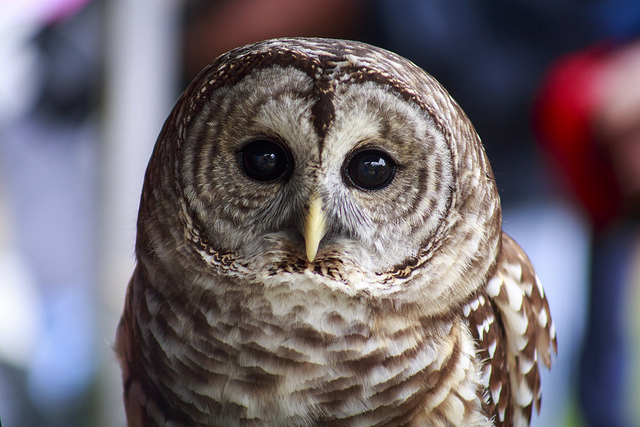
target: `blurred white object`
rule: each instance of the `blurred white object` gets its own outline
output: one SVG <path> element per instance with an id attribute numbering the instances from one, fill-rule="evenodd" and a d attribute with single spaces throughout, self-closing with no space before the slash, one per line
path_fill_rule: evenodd
<path id="1" fill-rule="evenodd" d="M 0 297 L 0 360 L 19 368 L 25 369 L 30 362 L 35 350 L 41 331 L 41 301 L 33 280 L 28 270 L 16 252 L 6 248 L 6 250 L 0 250 Z"/>

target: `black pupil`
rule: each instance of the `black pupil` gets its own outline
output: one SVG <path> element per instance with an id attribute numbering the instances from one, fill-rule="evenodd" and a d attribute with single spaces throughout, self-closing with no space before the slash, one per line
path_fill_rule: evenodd
<path id="1" fill-rule="evenodd" d="M 388 155 L 381 151 L 377 150 L 364 150 L 355 154 L 348 163 L 345 171 L 353 184 L 358 187 L 367 190 L 376 190 L 381 189 L 390 184 L 393 179 L 397 167 L 394 161 Z"/>
<path id="2" fill-rule="evenodd" d="M 276 180 L 286 173 L 289 168 L 289 160 L 283 148 L 277 143 L 267 140 L 258 140 L 248 143 L 241 152 L 240 158 L 242 167 L 247 176 L 255 180 L 265 182 Z"/>

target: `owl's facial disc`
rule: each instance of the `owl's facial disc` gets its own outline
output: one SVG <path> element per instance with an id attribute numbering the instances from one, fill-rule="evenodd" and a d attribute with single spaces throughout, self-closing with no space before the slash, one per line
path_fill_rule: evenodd
<path id="1" fill-rule="evenodd" d="M 387 85 L 372 81 L 356 82 L 343 81 L 332 88 L 331 117 L 322 133 L 315 119 L 320 116 L 316 76 L 291 66 L 274 66 L 256 70 L 231 86 L 224 86 L 207 95 L 207 100 L 192 125 L 183 146 L 182 178 L 189 209 L 202 233 L 216 250 L 234 253 L 239 258 L 274 264 L 305 262 L 315 267 L 336 261 L 360 271 L 384 271 L 415 255 L 434 233 L 446 210 L 453 186 L 453 163 L 448 144 L 429 113 L 405 99 Z"/>

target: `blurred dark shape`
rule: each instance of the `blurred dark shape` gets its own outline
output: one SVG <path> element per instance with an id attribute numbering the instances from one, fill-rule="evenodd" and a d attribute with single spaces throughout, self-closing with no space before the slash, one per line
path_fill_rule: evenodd
<path id="1" fill-rule="evenodd" d="M 286 36 L 315 36 L 360 39 L 362 26 L 367 24 L 367 9 L 365 0 L 237 0 L 222 0 L 218 1 L 196 0 L 187 3 L 185 11 L 185 36 L 184 51 L 185 75 L 188 83 L 201 69 L 217 56 L 236 47 L 265 39 Z"/>

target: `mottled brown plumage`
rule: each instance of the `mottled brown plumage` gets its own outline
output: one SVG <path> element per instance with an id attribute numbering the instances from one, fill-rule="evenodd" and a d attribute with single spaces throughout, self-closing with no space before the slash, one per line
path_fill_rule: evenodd
<path id="1" fill-rule="evenodd" d="M 549 367 L 555 332 L 544 293 L 524 252 L 501 229 L 501 210 L 493 176 L 478 136 L 460 108 L 431 76 L 398 55 L 361 43 L 322 39 L 275 39 L 239 48 L 216 59 L 188 86 L 164 125 L 147 170 L 139 212 L 136 252 L 138 263 L 130 283 L 115 346 L 123 369 L 125 407 L 130 426 L 181 425 L 524 425 L 540 402 L 539 357 Z"/>

